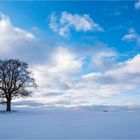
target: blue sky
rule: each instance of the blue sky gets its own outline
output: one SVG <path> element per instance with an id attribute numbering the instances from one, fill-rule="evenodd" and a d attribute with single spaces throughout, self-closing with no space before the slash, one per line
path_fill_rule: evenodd
<path id="1" fill-rule="evenodd" d="M 62 106 L 81 106 L 99 104 L 131 105 L 140 105 L 139 101 L 140 97 L 139 88 L 140 90 L 140 54 L 140 29 L 139 25 L 140 19 L 140 1 L 134 1 L 72 1 L 47 1 L 37 2 L 33 1 L 19 2 L 0 2 L 0 37 L 1 35 L 0 44 L 0 59 L 11 58 L 18 58 L 29 63 L 39 86 L 32 99 L 27 99 L 49 105 Z"/>
<path id="2" fill-rule="evenodd" d="M 71 38 L 65 38 L 64 42 L 65 41 L 71 41 L 75 43 L 80 42 L 81 42 L 81 37 L 84 36 L 92 36 L 97 38 L 105 43 L 109 44 L 109 47 L 114 47 L 121 53 L 135 49 L 132 47 L 134 44 L 126 44 L 126 42 L 121 41 L 121 38 L 126 32 L 129 28 L 135 28 L 136 32 L 140 32 L 139 25 L 139 10 L 134 9 L 134 5 L 135 1 L 126 1 L 120 2 L 122 1 L 108 2 L 107 1 L 101 2 L 92 1 L 90 2 L 84 2 L 86 1 L 81 2 L 77 1 L 78 2 L 53 2 L 47 1 L 49 2 L 1 2 L 0 8 L 3 13 L 7 15 L 11 18 L 12 22 L 15 26 L 18 26 L 28 30 L 33 27 L 36 27 L 42 30 L 43 30 L 44 36 L 52 36 L 56 35 L 50 29 L 48 25 L 48 18 L 52 12 L 57 12 L 55 13 L 59 14 L 64 11 L 70 12 L 71 14 L 75 14 L 75 13 L 83 15 L 84 14 L 89 14 L 92 19 L 98 23 L 103 27 L 105 31 L 104 33 L 98 32 L 88 32 L 84 33 L 78 32 L 73 31 Z M 85 40 L 82 41 L 85 42 Z M 127 45 L 127 47 L 123 47 L 126 46 Z M 27 21 L 29 22 L 24 22 Z M 78 41 L 73 41 L 76 40 Z"/>

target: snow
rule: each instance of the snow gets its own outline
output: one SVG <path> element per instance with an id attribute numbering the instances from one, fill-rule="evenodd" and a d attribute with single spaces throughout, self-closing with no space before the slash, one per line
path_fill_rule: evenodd
<path id="1" fill-rule="evenodd" d="M 115 110 L 111 109 L 106 112 L 100 109 L 98 110 L 93 109 L 86 107 L 88 108 L 81 108 L 77 109 L 69 108 L 54 108 L 26 109 L 21 108 L 11 113 L 0 112 L 0 139 L 140 139 L 140 110 L 136 109 L 135 110 L 131 109 L 119 109 Z"/>

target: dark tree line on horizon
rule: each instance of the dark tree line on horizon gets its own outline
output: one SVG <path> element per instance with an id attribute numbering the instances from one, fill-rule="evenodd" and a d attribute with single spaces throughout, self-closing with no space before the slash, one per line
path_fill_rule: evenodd
<path id="1" fill-rule="evenodd" d="M 0 60 L 0 96 L 1 102 L 6 104 L 6 111 L 11 111 L 11 101 L 16 98 L 24 97 L 29 96 L 31 95 L 31 91 L 28 89 L 33 88 L 37 87 L 36 86 L 36 84 L 31 72 L 28 68 L 28 64 L 17 59 L 11 59 L 7 60 Z"/>

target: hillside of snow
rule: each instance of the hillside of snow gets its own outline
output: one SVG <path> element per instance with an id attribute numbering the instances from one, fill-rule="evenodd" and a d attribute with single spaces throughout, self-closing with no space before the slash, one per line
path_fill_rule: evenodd
<path id="1" fill-rule="evenodd" d="M 134 109 L 136 110 L 127 109 L 126 111 L 125 109 L 119 110 L 120 109 L 114 110 L 105 110 L 97 109 L 97 110 L 89 108 L 75 109 L 57 109 L 51 108 L 45 109 L 21 109 L 21 108 L 10 113 L 6 113 L 2 111 L 0 113 L 0 139 L 94 139 L 92 138 L 99 139 L 140 139 L 140 110 Z"/>

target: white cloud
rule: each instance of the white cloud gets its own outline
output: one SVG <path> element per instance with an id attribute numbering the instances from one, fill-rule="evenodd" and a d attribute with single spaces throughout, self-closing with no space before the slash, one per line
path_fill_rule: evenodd
<path id="1" fill-rule="evenodd" d="M 122 94 L 133 91 L 134 90 L 140 85 L 140 55 L 137 55 L 133 58 L 125 62 L 119 63 L 104 71 L 98 72 L 93 72 L 86 74 L 81 75 L 83 76 L 76 76 L 75 73 L 79 72 L 82 68 L 84 61 L 85 60 L 81 61 L 81 57 L 79 58 L 77 54 L 73 53 L 69 50 L 61 47 L 56 49 L 52 55 L 51 60 L 48 64 L 37 65 L 34 67 L 35 75 L 40 86 L 38 93 L 35 97 L 41 101 L 39 102 L 47 102 L 55 106 L 76 106 L 100 104 L 109 104 L 109 100 L 111 100 L 111 97 L 115 95 Z M 65 57 L 65 61 L 59 61 L 59 57 L 61 58 L 60 52 L 64 52 L 63 53 Z M 69 70 L 69 69 L 71 65 L 75 66 L 76 67 Z M 67 65 L 62 65 L 64 64 L 69 64 Z"/>
<path id="2" fill-rule="evenodd" d="M 118 10 L 113 11 L 110 15 L 113 16 L 119 16 L 123 14 Z"/>
<path id="3" fill-rule="evenodd" d="M 130 30 L 129 28 L 128 34 L 124 35 L 122 39 L 128 41 L 132 41 L 136 39 L 137 38 L 137 34 L 135 30 L 132 28 Z"/>
<path id="4" fill-rule="evenodd" d="M 64 79 L 65 80 L 71 76 L 71 74 L 75 74 L 75 73 L 80 71 L 81 70 L 83 65 L 83 61 L 75 54 L 69 50 L 65 48 L 61 47 L 57 47 L 59 48 L 56 48 L 50 57 L 49 62 L 44 63 L 46 64 L 37 65 L 32 69 L 35 71 L 35 75 L 37 79 L 40 86 L 45 85 L 51 85 L 53 82 L 53 87 L 54 87 L 56 82 L 56 86 L 57 85 L 62 82 L 62 86 L 66 85 L 65 84 L 65 81 L 63 82 Z M 61 87 L 60 84 L 59 86 Z"/>
<path id="5" fill-rule="evenodd" d="M 113 75 L 111 76 L 117 79 L 119 79 L 128 78 L 127 82 L 131 80 L 133 81 L 135 79 L 129 79 L 128 76 L 129 78 L 131 74 L 133 78 L 137 78 L 137 77 L 140 73 L 140 67 L 139 69 L 140 63 L 140 55 L 136 55 L 134 58 L 122 63 L 119 63 L 116 67 L 106 73 L 109 75 Z"/>
<path id="6" fill-rule="evenodd" d="M 140 43 L 140 36 L 132 27 L 130 30 L 129 28 L 128 34 L 124 35 L 122 39 L 122 40 L 127 41 L 136 41 L 136 43 L 139 47 Z"/>
<path id="7" fill-rule="evenodd" d="M 60 16 L 61 17 L 56 16 L 56 14 L 54 13 L 51 14 L 50 19 L 50 23 L 49 25 L 52 30 L 62 36 L 67 36 L 70 32 L 72 30 L 87 32 L 88 31 L 103 31 L 103 29 L 101 28 L 99 24 L 95 23 L 90 17 L 90 16 L 86 14 L 82 15 L 77 14 L 73 14 L 66 12 L 62 12 Z"/>
<path id="8" fill-rule="evenodd" d="M 1 43 L 0 48 L 0 54 L 2 55 L 12 51 L 13 50 L 18 47 L 22 47 L 25 46 L 31 42 L 35 39 L 35 36 L 31 33 L 27 31 L 21 29 L 17 27 L 14 27 L 11 22 L 9 18 L 9 17 L 6 16 L 1 13 L 0 14 L 0 45 Z"/>
<path id="9" fill-rule="evenodd" d="M 59 73 L 57 72 L 62 73 L 69 73 L 74 72 L 81 69 L 82 65 L 82 60 L 77 57 L 76 54 L 75 54 L 71 52 L 67 49 L 62 47 L 59 47 L 59 49 L 58 47 L 54 53 L 54 56 L 52 56 L 52 65 L 49 67 L 51 67 L 50 72 L 52 73 L 56 73 L 54 72 Z"/>
<path id="10" fill-rule="evenodd" d="M 135 9 L 140 9 L 140 0 L 138 0 L 135 4 Z"/>
<path id="11" fill-rule="evenodd" d="M 31 64 L 35 62 L 39 62 L 43 60 L 42 59 L 45 55 L 47 53 L 45 52 L 47 48 L 43 47 L 44 43 L 43 41 L 43 43 L 40 41 L 42 40 L 37 37 L 31 32 L 23 29 L 19 27 L 13 25 L 12 22 L 9 17 L 1 13 L 0 14 L 0 59 L 9 59 L 14 58 L 19 59 L 23 61 L 27 62 Z M 39 57 L 40 59 L 38 59 Z"/>
<path id="12" fill-rule="evenodd" d="M 106 69 L 108 69 L 113 66 L 116 62 L 116 60 L 118 56 L 117 52 L 112 48 L 109 48 L 107 44 L 101 42 L 97 42 L 93 45 L 87 45 L 89 44 L 80 45 L 80 49 L 79 46 L 75 46 L 73 47 L 75 52 L 77 52 L 79 55 L 80 56 L 84 58 L 83 60 L 86 61 L 88 61 L 88 66 L 87 66 L 90 70 L 90 68 L 94 70 L 95 69 L 102 70 L 102 71 Z"/>
<path id="13" fill-rule="evenodd" d="M 37 80 L 37 82 L 39 86 L 38 91 L 36 91 L 36 95 L 33 97 L 39 99 L 41 103 L 42 102 L 48 102 L 53 105 L 64 106 L 75 106 L 90 105 L 98 103 L 104 102 L 104 99 L 101 98 L 96 95 L 98 91 L 98 90 L 95 85 L 91 85 L 87 83 L 82 81 L 81 77 L 78 73 L 81 71 L 84 64 L 84 60 L 82 55 L 77 54 L 77 52 L 73 52 L 66 48 L 62 47 L 57 47 L 51 55 L 49 60 L 50 61 L 40 65 L 35 65 L 33 68 L 34 74 Z M 76 76 L 77 73 L 80 76 Z"/>
<path id="14" fill-rule="evenodd" d="M 109 49 L 106 47 L 102 46 L 102 47 L 97 45 L 97 47 L 99 47 L 97 52 L 95 53 L 93 53 L 91 62 L 90 66 L 94 68 L 98 68 L 103 69 L 101 70 L 107 69 L 113 66 L 111 65 L 114 65 L 115 61 L 115 60 L 118 54 L 113 50 Z"/>
<path id="15" fill-rule="evenodd" d="M 92 73 L 84 75 L 83 74 L 83 79 L 86 83 L 91 84 L 96 84 L 99 89 L 98 93 L 102 96 L 109 96 L 117 94 L 122 94 L 129 91 L 129 92 L 134 89 L 138 87 L 140 84 L 140 55 L 136 55 L 135 57 L 125 62 L 124 62 L 118 64 L 114 67 L 107 71 L 103 72 Z"/>
<path id="16" fill-rule="evenodd" d="M 73 102 L 70 101 L 73 96 L 69 91 L 69 90 L 73 89 L 73 87 L 75 83 L 75 77 L 74 75 L 80 71 L 81 71 L 83 65 L 83 61 L 73 52 L 63 47 L 59 47 L 54 50 L 49 59 L 49 61 L 45 61 L 47 62 L 39 65 L 34 65 L 34 67 L 32 69 L 33 72 L 38 85 L 39 85 L 38 89 L 37 89 L 36 93 L 33 98 L 39 102 L 49 103 L 54 106 L 58 104 L 60 106 L 74 105 Z"/>

